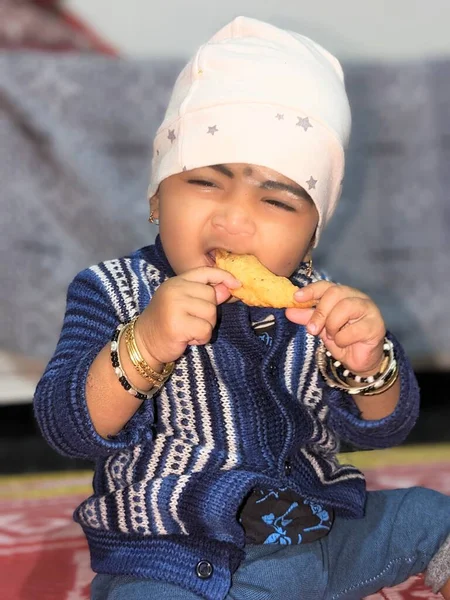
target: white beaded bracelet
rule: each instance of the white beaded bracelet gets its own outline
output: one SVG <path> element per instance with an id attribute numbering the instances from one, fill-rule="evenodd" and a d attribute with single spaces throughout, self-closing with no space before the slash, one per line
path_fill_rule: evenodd
<path id="1" fill-rule="evenodd" d="M 398 376 L 398 365 L 395 357 L 393 343 L 386 337 L 383 348 L 385 355 L 380 372 L 372 376 L 364 377 L 352 373 L 347 369 L 343 369 L 342 376 L 338 372 L 338 368 L 342 366 L 341 362 L 333 358 L 331 354 L 326 348 L 322 340 L 320 340 L 316 353 L 317 364 L 320 372 L 326 383 L 329 387 L 342 390 L 351 395 L 376 395 L 382 393 L 391 387 L 395 382 Z M 364 385 L 353 385 L 348 381 L 350 379 L 356 383 Z"/>

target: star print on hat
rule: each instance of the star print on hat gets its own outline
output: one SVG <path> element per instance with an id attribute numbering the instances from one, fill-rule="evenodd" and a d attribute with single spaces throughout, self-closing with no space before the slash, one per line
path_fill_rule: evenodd
<path id="1" fill-rule="evenodd" d="M 344 151 L 348 143 L 351 125 L 350 107 L 345 89 L 343 73 L 339 61 L 323 48 L 308 38 L 251 18 L 238 17 L 219 31 L 199 49 L 180 74 L 175 84 L 164 119 L 155 136 L 149 197 L 156 192 L 161 181 L 173 174 L 211 164 L 246 163 L 268 167 L 291 179 L 307 190 L 316 205 L 319 215 L 316 244 L 324 227 L 331 217 L 341 193 L 344 170 Z"/>

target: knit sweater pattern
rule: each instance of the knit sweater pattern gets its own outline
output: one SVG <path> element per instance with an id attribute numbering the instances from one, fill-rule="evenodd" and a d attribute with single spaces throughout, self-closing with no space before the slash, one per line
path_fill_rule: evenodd
<path id="1" fill-rule="evenodd" d="M 82 526 L 90 547 L 93 571 L 147 577 L 177 584 L 207 599 L 218 600 L 225 598 L 231 585 L 231 576 L 243 558 L 244 533 L 237 517 L 241 504 L 254 487 L 289 488 L 307 499 L 333 508 L 337 515 L 358 519 L 364 515 L 365 483 L 363 475 L 351 465 L 341 465 L 336 458 L 341 439 L 361 448 L 381 448 L 401 443 L 414 425 L 419 408 L 419 393 L 413 371 L 400 345 L 391 334 L 400 367 L 401 397 L 392 415 L 377 421 L 364 421 L 351 396 L 324 385 L 314 360 L 318 339 L 285 318 L 283 310 L 266 309 L 277 318 L 273 345 L 268 349 L 252 330 L 248 307 L 240 302 L 219 306 L 218 323 L 211 341 L 203 346 L 190 346 L 176 364 L 172 377 L 153 398 L 145 402 L 117 436 L 104 439 L 96 432 L 87 409 L 85 388 L 90 364 L 112 336 L 117 325 L 128 321 L 144 310 L 158 286 L 173 274 L 158 237 L 154 245 L 139 249 L 128 257 L 107 261 L 80 272 L 69 287 L 64 321 L 58 345 L 37 387 L 34 400 L 35 413 L 45 439 L 63 455 L 91 459 L 95 464 L 93 494 L 76 509 L 74 519 Z M 201 577 L 195 567 L 203 559 L 213 565 L 208 577 Z M 300 287 L 311 281 L 301 268 L 291 278 Z"/>

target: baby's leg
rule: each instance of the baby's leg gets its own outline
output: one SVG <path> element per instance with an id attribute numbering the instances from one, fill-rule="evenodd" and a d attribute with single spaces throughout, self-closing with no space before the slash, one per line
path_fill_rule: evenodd
<path id="1" fill-rule="evenodd" d="M 318 600 L 323 598 L 326 584 L 326 572 L 324 568 L 322 547 L 319 541 L 310 544 L 286 546 L 275 544 L 247 546 L 245 558 L 233 576 L 232 586 L 225 600 L 293 600 L 299 598 L 299 589 L 303 600 Z M 91 600 L 202 600 L 200 597 L 180 587 L 165 583 L 151 580 L 143 580 L 126 576 L 114 577 L 107 575 L 97 575 L 92 582 L 91 591 Z"/>
<path id="2" fill-rule="evenodd" d="M 180 587 L 165 583 L 152 580 L 139 579 L 131 576 L 121 576 L 97 575 L 94 579 L 91 586 L 91 600 L 201 600 L 200 597 Z"/>
<path id="3" fill-rule="evenodd" d="M 444 544 L 450 533 L 450 497 L 425 488 L 408 488 L 410 489 L 369 492 L 366 507 L 366 516 L 360 520 L 349 520 L 337 518 L 330 533 L 323 541 L 327 556 L 329 577 L 326 599 L 347 600 L 358 599 L 376 592 L 383 587 L 391 587 L 404 581 L 411 575 L 426 571 L 430 562 Z M 443 575 L 442 583 L 446 581 L 450 567 L 447 561 L 447 576 Z"/>

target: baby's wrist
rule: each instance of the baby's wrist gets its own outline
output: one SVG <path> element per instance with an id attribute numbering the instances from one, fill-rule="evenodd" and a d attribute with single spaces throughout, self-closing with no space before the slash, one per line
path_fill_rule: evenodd
<path id="1" fill-rule="evenodd" d="M 151 351 L 149 350 L 144 338 L 142 335 L 140 327 L 140 317 L 135 320 L 134 329 L 135 340 L 140 353 L 147 364 L 148 364 L 156 371 L 161 372 L 163 369 L 166 363 L 157 359 Z"/>
<path id="2" fill-rule="evenodd" d="M 365 378 L 371 377 L 376 375 L 383 371 L 385 364 L 385 357 L 382 353 L 379 360 L 375 365 L 375 366 L 370 368 L 366 370 L 361 370 L 356 371 L 351 369 L 343 363 L 344 368 L 352 372 L 353 375 L 358 377 Z"/>
<path id="3" fill-rule="evenodd" d="M 320 342 L 316 352 L 316 358 L 319 370 L 325 381 L 330 387 L 339 389 L 353 395 L 377 395 L 389 389 L 395 382 L 398 376 L 398 366 L 395 357 L 393 343 L 385 337 L 383 345 L 383 357 L 379 366 L 375 365 L 373 370 L 371 369 L 364 372 L 367 374 L 356 373 L 350 370 L 340 361 L 335 359 L 327 349 L 322 341 Z"/>
<path id="4" fill-rule="evenodd" d="M 148 350 L 143 354 L 139 346 L 137 338 L 139 334 L 135 329 L 140 317 L 135 317 L 132 321 L 125 326 L 125 339 L 128 355 L 135 369 L 145 380 L 151 384 L 153 388 L 159 389 L 165 383 L 172 373 L 174 368 L 174 362 L 170 362 L 164 363 L 156 359 Z"/>
<path id="5" fill-rule="evenodd" d="M 121 359 L 121 364 L 124 374 L 131 385 L 143 393 L 148 393 L 152 389 L 153 385 L 137 371 L 132 362 L 128 352 L 124 336 L 122 335 L 119 342 L 118 352 Z"/>

